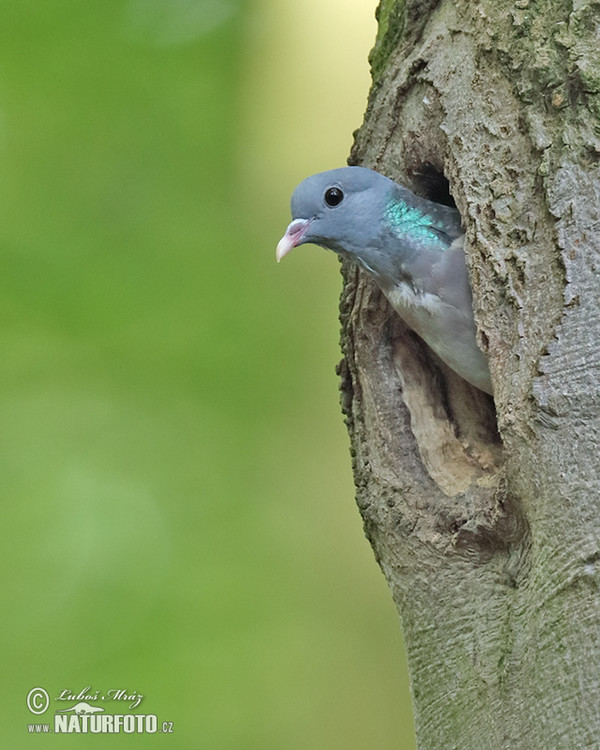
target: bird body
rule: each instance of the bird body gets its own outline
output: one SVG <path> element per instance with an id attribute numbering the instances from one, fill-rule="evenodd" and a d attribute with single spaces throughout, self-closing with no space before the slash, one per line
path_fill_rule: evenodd
<path id="1" fill-rule="evenodd" d="M 308 243 L 320 245 L 355 263 L 372 276 L 399 315 L 436 353 L 449 367 L 466 380 L 487 393 L 493 393 L 486 357 L 477 346 L 471 292 L 463 247 L 464 235 L 458 210 L 419 197 L 381 174 L 362 167 L 345 167 L 314 175 L 301 182 L 292 194 L 291 209 L 293 219 L 277 247 L 277 261 L 281 260 L 293 247 Z"/>

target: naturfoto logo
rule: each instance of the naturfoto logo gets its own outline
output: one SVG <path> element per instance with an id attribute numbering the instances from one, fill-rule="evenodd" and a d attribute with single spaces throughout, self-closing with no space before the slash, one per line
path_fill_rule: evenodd
<path id="1" fill-rule="evenodd" d="M 164 721 L 159 723 L 158 717 L 154 714 L 121 713 L 123 707 L 132 710 L 138 707 L 144 699 L 144 695 L 136 691 L 122 689 L 94 690 L 89 685 L 78 691 L 62 689 L 54 699 L 55 704 L 53 721 L 37 724 L 28 724 L 28 733 L 173 733 L 173 722 Z M 49 710 L 51 701 L 48 691 L 41 687 L 30 689 L 26 699 L 26 706 L 32 714 L 40 715 Z M 65 701 L 71 702 L 75 701 L 74 705 L 63 707 Z M 110 713 L 111 708 L 121 709 L 118 713 Z"/>

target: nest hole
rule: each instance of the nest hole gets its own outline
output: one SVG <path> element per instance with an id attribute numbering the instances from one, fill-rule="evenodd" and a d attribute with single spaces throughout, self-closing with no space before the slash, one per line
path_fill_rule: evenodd
<path id="1" fill-rule="evenodd" d="M 394 333 L 391 338 L 393 363 L 402 384 L 402 398 L 410 414 L 411 428 L 424 465 L 431 477 L 447 496 L 455 496 L 464 492 L 473 484 L 484 485 L 493 484 L 503 463 L 502 446 L 498 431 L 494 401 L 492 397 L 469 384 L 444 364 L 415 333 L 392 317 Z"/>
<path id="2" fill-rule="evenodd" d="M 404 400 L 411 414 L 412 428 L 422 457 L 430 475 L 447 494 L 452 495 L 462 492 L 474 482 L 479 484 L 494 480 L 503 462 L 502 450 L 493 398 L 467 383 L 443 363 L 416 334 L 410 336 L 410 344 L 403 335 L 402 355 L 396 347 L 395 357 L 403 382 Z M 430 161 L 422 161 L 409 172 L 414 191 L 437 203 L 456 208 L 449 181 L 441 170 Z"/>
<path id="3" fill-rule="evenodd" d="M 425 162 L 416 169 L 412 171 L 410 175 L 415 187 L 415 191 L 424 197 L 434 202 L 456 208 L 456 204 L 450 190 L 450 183 L 443 173 L 431 163 Z"/>

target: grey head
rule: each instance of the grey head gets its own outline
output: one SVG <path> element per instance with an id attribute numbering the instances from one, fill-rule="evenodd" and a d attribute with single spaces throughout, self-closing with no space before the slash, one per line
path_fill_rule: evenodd
<path id="1" fill-rule="evenodd" d="M 299 184 L 292 195 L 291 204 L 292 221 L 277 248 L 277 261 L 281 260 L 292 248 L 302 244 L 313 243 L 342 254 L 350 255 L 356 261 L 373 243 L 378 233 L 378 225 L 388 194 L 394 189 L 394 182 L 370 169 L 359 167 L 345 167 L 313 175 Z"/>
<path id="2" fill-rule="evenodd" d="M 313 175 L 299 184 L 292 195 L 291 204 L 292 221 L 278 245 L 276 257 L 278 262 L 295 247 L 302 244 L 311 243 L 325 247 L 359 264 L 383 285 L 387 282 L 397 282 L 404 274 L 404 269 L 429 250 L 438 253 L 448 247 L 462 232 L 457 210 L 418 197 L 405 188 L 373 170 L 361 167 L 345 167 Z"/>

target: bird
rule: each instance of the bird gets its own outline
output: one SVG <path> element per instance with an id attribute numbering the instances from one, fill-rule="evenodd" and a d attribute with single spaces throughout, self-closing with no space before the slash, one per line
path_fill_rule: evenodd
<path id="1" fill-rule="evenodd" d="M 295 189 L 291 198 L 292 220 L 276 248 L 277 263 L 296 246 L 310 243 L 326 248 L 357 265 L 373 278 L 396 312 L 447 365 L 462 378 L 484 392 L 494 395 L 487 358 L 477 344 L 471 291 L 464 251 L 464 233 L 458 209 L 417 196 L 405 187 L 367 167 L 349 166 L 318 173 L 306 178 Z"/>

